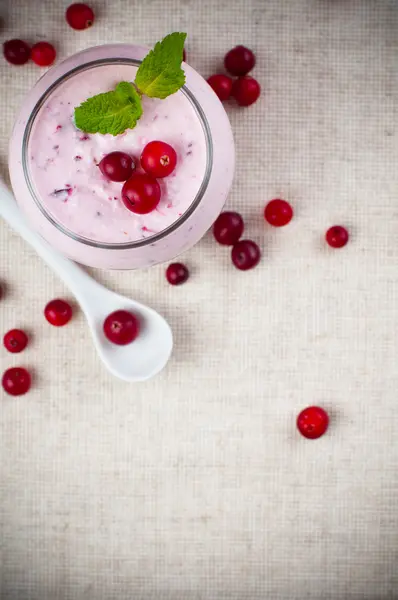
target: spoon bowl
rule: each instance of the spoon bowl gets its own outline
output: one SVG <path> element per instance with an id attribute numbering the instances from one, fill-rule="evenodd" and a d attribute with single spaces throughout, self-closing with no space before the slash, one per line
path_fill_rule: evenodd
<path id="1" fill-rule="evenodd" d="M 87 310 L 82 304 L 93 338 L 97 351 L 108 370 L 118 377 L 126 381 L 142 381 L 150 378 L 158 373 L 166 364 L 171 354 L 173 345 L 172 332 L 167 322 L 155 311 L 137 302 L 112 292 L 100 285 L 101 301 L 97 302 L 94 309 Z M 140 323 L 140 331 L 138 336 L 131 344 L 123 345 L 114 344 L 107 339 L 103 331 L 103 324 L 106 317 L 111 313 L 121 309 L 133 313 L 138 319 Z"/>
<path id="2" fill-rule="evenodd" d="M 36 251 L 43 259 L 63 280 L 77 299 L 87 319 L 97 351 L 104 364 L 112 374 L 126 381 L 143 381 L 149 379 L 163 369 L 170 357 L 173 345 L 173 337 L 170 327 L 164 318 L 154 310 L 138 302 L 110 291 L 96 281 L 75 263 L 59 254 L 40 237 L 30 229 L 14 200 L 11 193 L 0 179 L 0 214 Z M 121 309 L 132 312 L 140 321 L 140 334 L 131 344 L 122 346 L 114 344 L 107 339 L 103 331 L 104 320 L 110 313 Z"/>

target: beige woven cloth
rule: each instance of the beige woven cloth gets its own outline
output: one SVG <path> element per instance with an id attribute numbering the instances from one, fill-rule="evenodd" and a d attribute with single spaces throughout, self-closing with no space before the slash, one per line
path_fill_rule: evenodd
<path id="1" fill-rule="evenodd" d="M 18 36 L 32 42 L 44 38 L 56 43 L 60 58 L 91 45 L 109 41 L 152 43 L 174 29 L 188 31 L 188 61 L 206 77 L 220 68 L 225 51 L 238 42 L 254 48 L 259 62 L 255 72 L 263 87 L 262 101 L 247 111 L 228 108 L 236 138 L 238 170 L 228 206 L 242 212 L 247 222 L 247 236 L 258 241 L 264 251 L 260 267 L 248 273 L 237 272 L 230 264 L 229 252 L 216 246 L 210 235 L 183 257 L 193 276 L 181 289 L 166 284 L 163 266 L 140 272 L 95 272 L 95 276 L 112 288 L 149 304 L 167 316 L 175 333 L 175 353 L 165 372 L 141 386 L 121 383 L 106 372 L 97 357 L 81 313 L 64 329 L 51 328 L 42 318 L 43 305 L 54 296 L 69 297 L 68 291 L 17 235 L 0 223 L 0 278 L 7 282 L 8 294 L 0 304 L 1 333 L 17 325 L 32 331 L 32 342 L 25 354 L 12 356 L 0 349 L 1 369 L 18 363 L 34 369 L 36 383 L 28 395 L 15 399 L 1 394 L 0 417 L 0 548 L 1 600 L 385 600 L 398 598 L 398 236 L 397 103 L 398 3 L 384 0 L 96 0 L 91 3 L 99 18 L 89 32 L 74 32 L 66 26 L 63 15 L 67 0 L 0 0 L 1 41 Z M 7 145 L 16 109 L 41 72 L 33 65 L 14 69 L 0 59 L 0 156 L 2 173 L 6 171 Z M 329 434 L 314 442 L 304 440 L 294 431 L 297 411 L 314 402 L 329 409 L 332 419 Z M 267 229 L 261 215 L 266 200 L 282 195 L 293 203 L 297 218 L 284 230 Z M 328 251 L 322 240 L 327 227 L 338 222 L 349 227 L 353 241 L 342 251 Z"/>

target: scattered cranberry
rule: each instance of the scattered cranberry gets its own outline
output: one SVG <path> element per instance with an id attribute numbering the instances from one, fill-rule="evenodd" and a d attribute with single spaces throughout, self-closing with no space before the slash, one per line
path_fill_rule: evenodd
<path id="1" fill-rule="evenodd" d="M 184 264 L 180 263 L 172 263 L 167 267 L 166 274 L 167 281 L 172 285 L 179 285 L 185 283 L 189 277 L 189 272 L 187 268 Z"/>
<path id="2" fill-rule="evenodd" d="M 215 74 L 208 78 L 207 82 L 211 87 L 221 101 L 225 101 L 229 99 L 231 94 L 233 82 L 231 78 L 226 75 L 222 74 Z"/>
<path id="3" fill-rule="evenodd" d="M 83 30 L 89 28 L 93 24 L 94 20 L 94 14 L 91 8 L 87 5 L 83 3 L 74 3 L 67 8 L 65 16 L 66 20 L 71 27 L 76 30 Z"/>
<path id="4" fill-rule="evenodd" d="M 301 411 L 297 418 L 297 426 L 301 434 L 308 439 L 315 439 L 321 437 L 327 430 L 329 422 L 328 414 L 321 407 L 311 406 Z"/>
<path id="5" fill-rule="evenodd" d="M 226 211 L 226 212 L 221 213 L 215 222 L 213 228 L 213 234 L 217 242 L 223 245 L 233 245 L 239 240 L 243 233 L 244 227 L 243 219 L 239 213 Z"/>
<path id="6" fill-rule="evenodd" d="M 122 189 L 122 200 L 127 209 L 136 214 L 146 214 L 154 210 L 157 206 L 160 200 L 161 194 L 161 190 L 157 180 L 145 173 L 133 173 L 133 175 L 127 180 Z"/>
<path id="7" fill-rule="evenodd" d="M 13 40 L 6 41 L 3 45 L 3 53 L 6 60 L 10 63 L 14 65 L 23 65 L 29 60 L 31 53 L 29 46 L 24 41 L 17 39 L 11 39 Z"/>
<path id="8" fill-rule="evenodd" d="M 237 79 L 234 83 L 232 90 L 232 95 L 240 106 L 248 106 L 256 102 L 260 95 L 261 89 L 260 84 L 253 77 L 248 76 Z"/>
<path id="9" fill-rule="evenodd" d="M 31 50 L 31 57 L 34 62 L 39 66 L 47 67 L 51 65 L 55 60 L 56 56 L 56 52 L 54 46 L 47 42 L 39 42 L 33 46 Z"/>
<path id="10" fill-rule="evenodd" d="M 234 264 L 237 269 L 242 270 L 248 270 L 255 267 L 259 262 L 261 254 L 258 245 L 254 242 L 250 240 L 241 240 L 236 243 L 232 248 L 231 257 Z"/>
<path id="11" fill-rule="evenodd" d="M 284 200 L 280 199 L 272 199 L 266 206 L 264 212 L 264 216 L 267 222 L 271 225 L 277 227 L 281 227 L 287 225 L 291 220 L 293 216 L 293 210 L 290 204 Z"/>
<path id="12" fill-rule="evenodd" d="M 24 350 L 28 343 L 28 338 L 25 332 L 18 329 L 14 329 L 9 331 L 4 335 L 3 342 L 4 346 L 9 352 L 14 353 L 18 353 Z"/>
<path id="13" fill-rule="evenodd" d="M 44 310 L 44 314 L 47 321 L 54 326 L 58 326 L 57 327 L 66 325 L 72 317 L 72 309 L 70 305 L 65 301 L 61 299 L 54 299 L 47 304 Z"/>
<path id="14" fill-rule="evenodd" d="M 140 159 L 142 168 L 149 174 L 156 178 L 163 178 L 168 176 L 172 173 L 176 166 L 177 160 L 177 155 L 173 147 L 166 143 L 161 141 L 152 141 L 146 145 L 141 155 L 141 159 Z"/>
<path id="15" fill-rule="evenodd" d="M 105 156 L 98 165 L 103 175 L 110 179 L 111 181 L 118 182 L 126 181 L 132 174 L 135 167 L 134 160 L 126 153 L 115 151 Z"/>
<path id="16" fill-rule="evenodd" d="M 139 322 L 135 315 L 125 310 L 118 310 L 108 315 L 103 324 L 103 331 L 108 340 L 115 344 L 124 345 L 131 343 L 137 338 L 140 329 Z"/>
<path id="17" fill-rule="evenodd" d="M 233 75 L 238 76 L 244 76 L 252 70 L 255 65 L 255 56 L 251 50 L 241 45 L 238 45 L 227 53 L 224 59 L 224 64 L 227 71 Z"/>
<path id="18" fill-rule="evenodd" d="M 31 377 L 29 372 L 25 369 L 21 367 L 13 367 L 15 368 L 10 368 L 4 372 L 2 379 L 2 385 L 4 390 L 9 394 L 15 396 L 23 395 L 30 389 L 31 383 Z"/>
<path id="19" fill-rule="evenodd" d="M 340 248 L 344 247 L 347 243 L 349 239 L 349 233 L 344 227 L 336 225 L 329 228 L 326 234 L 326 240 L 329 245 L 334 248 Z"/>

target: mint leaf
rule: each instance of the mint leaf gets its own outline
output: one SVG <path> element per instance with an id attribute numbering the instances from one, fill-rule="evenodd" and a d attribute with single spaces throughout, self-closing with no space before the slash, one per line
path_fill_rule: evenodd
<path id="1" fill-rule="evenodd" d="M 133 129 L 142 115 L 141 95 L 163 99 L 178 91 L 185 84 L 185 74 L 181 67 L 186 33 L 175 32 L 167 36 L 152 49 L 141 63 L 136 75 L 135 84 L 127 82 L 120 82 L 113 91 L 96 95 L 88 99 L 75 109 L 74 114 L 75 126 L 86 133 L 96 133 L 118 135 L 128 129 Z"/>
<path id="2" fill-rule="evenodd" d="M 142 109 L 141 98 L 134 86 L 128 82 L 120 82 L 116 87 L 114 91 L 99 94 L 88 99 L 79 106 L 75 108 L 74 114 L 76 127 L 81 130 L 87 133 L 92 133 L 111 134 L 115 136 L 123 132 L 127 129 L 133 129 L 137 123 L 142 114 Z"/>
<path id="3" fill-rule="evenodd" d="M 157 43 L 155 46 L 143 60 L 136 74 L 135 83 L 140 92 L 147 96 L 163 99 L 179 90 L 185 84 L 185 74 L 181 67 L 184 44 L 186 37 L 186 33 L 172 33 L 165 37 L 162 41 Z"/>

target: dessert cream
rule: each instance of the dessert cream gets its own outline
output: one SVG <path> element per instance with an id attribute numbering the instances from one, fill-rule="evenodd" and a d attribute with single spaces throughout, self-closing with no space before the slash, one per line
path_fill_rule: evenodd
<path id="1" fill-rule="evenodd" d="M 197 195 L 206 170 L 206 142 L 203 129 L 190 100 L 180 91 L 163 100 L 143 97 L 143 114 L 136 127 L 119 135 L 85 134 L 74 126 L 74 108 L 91 96 L 113 90 L 119 81 L 133 81 L 137 68 L 132 65 L 102 65 L 77 74 L 64 81 L 46 100 L 35 119 L 29 140 L 28 153 L 29 169 L 33 185 L 44 207 L 56 222 L 80 237 L 95 241 L 109 243 L 123 243 L 149 237 L 167 228 L 183 215 Z M 171 145 L 177 151 L 177 166 L 171 175 L 159 181 L 162 192 L 161 201 L 153 212 L 143 215 L 134 214 L 126 209 L 121 200 L 122 183 L 112 182 L 101 173 L 98 164 L 104 156 L 114 151 L 121 151 L 132 155 L 139 169 L 139 157 L 146 144 L 153 140 L 161 140 Z"/>

